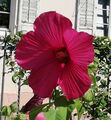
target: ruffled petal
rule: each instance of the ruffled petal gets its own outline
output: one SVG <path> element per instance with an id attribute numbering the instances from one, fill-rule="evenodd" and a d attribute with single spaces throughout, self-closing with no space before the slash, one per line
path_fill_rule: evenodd
<path id="1" fill-rule="evenodd" d="M 25 113 L 32 110 L 34 108 L 38 106 L 42 105 L 44 99 L 38 96 L 39 95 L 35 95 L 22 107 L 21 112 Z"/>
<path id="2" fill-rule="evenodd" d="M 34 29 L 38 38 L 40 38 L 44 41 L 47 41 L 50 45 L 51 46 L 53 47 L 51 48 L 59 48 L 64 46 L 63 39 L 63 32 L 67 29 L 72 27 L 72 25 L 71 21 L 67 18 L 53 11 L 49 12 L 46 12 L 42 14 L 35 20 L 34 25 Z"/>
<path id="3" fill-rule="evenodd" d="M 93 44 L 93 39 L 94 37 L 93 36 L 88 34 L 89 33 L 82 32 L 78 32 L 72 29 L 69 30 L 67 30 L 64 34 L 64 41 L 65 39 L 67 49 L 71 60 L 76 64 L 83 65 L 87 65 L 92 62 L 93 62 L 94 58 L 94 50 L 92 42 Z"/>
<path id="4" fill-rule="evenodd" d="M 29 84 L 30 86 L 33 90 L 34 94 L 36 94 L 41 97 L 43 98 L 48 97 L 50 96 L 54 88 L 56 87 L 59 75 L 60 75 L 62 69 L 60 64 L 58 63 L 54 60 L 54 61 L 50 63 L 46 66 L 42 67 L 38 70 L 36 71 L 37 70 L 33 70 L 32 69 L 31 74 L 29 77 Z"/>
<path id="5" fill-rule="evenodd" d="M 88 75 L 87 67 L 83 66 L 81 66 L 73 64 L 73 62 L 71 62 L 69 63 L 65 66 L 63 71 L 61 75 L 58 83 L 62 89 L 64 94 L 65 95 L 67 99 L 75 99 L 80 97 L 84 95 L 84 94 L 89 88 L 91 84 L 91 81 Z"/>
<path id="6" fill-rule="evenodd" d="M 33 32 L 28 32 L 27 34 L 22 37 L 21 41 L 17 44 L 16 49 L 16 57 L 15 55 L 17 63 L 23 68 L 27 70 L 36 69 L 47 64 L 52 60 L 54 56 L 52 51 L 50 49 L 47 43 L 46 43 L 41 40 L 37 39 L 35 33 Z"/>

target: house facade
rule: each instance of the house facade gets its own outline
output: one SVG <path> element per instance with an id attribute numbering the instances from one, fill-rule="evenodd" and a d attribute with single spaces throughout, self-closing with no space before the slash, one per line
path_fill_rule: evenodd
<path id="1" fill-rule="evenodd" d="M 71 19 L 72 22 L 75 28 L 79 31 L 85 31 L 98 36 L 108 36 L 108 33 L 111 25 L 109 25 L 109 17 L 111 16 L 110 5 L 110 0 L 69 0 L 71 1 L 65 0 L 60 1 L 58 0 L 53 0 L 55 1 L 49 0 L 25 0 L 1 0 L 0 3 L 0 31 L 8 30 L 8 31 L 12 33 L 12 34 L 17 32 L 18 31 L 25 31 L 25 32 L 33 29 L 33 23 L 35 19 L 40 13 L 53 10 L 58 12 L 64 15 L 70 19 Z M 4 9 L 2 7 L 4 2 L 5 3 L 7 4 L 4 6 L 8 7 Z"/>
<path id="2" fill-rule="evenodd" d="M 80 0 L 79 5 L 78 12 L 77 25 L 77 29 L 80 31 L 85 31 L 97 36 L 110 36 L 111 34 L 109 33 L 111 28 L 110 27 L 110 22 L 109 18 L 111 17 L 110 4 L 110 0 Z"/>

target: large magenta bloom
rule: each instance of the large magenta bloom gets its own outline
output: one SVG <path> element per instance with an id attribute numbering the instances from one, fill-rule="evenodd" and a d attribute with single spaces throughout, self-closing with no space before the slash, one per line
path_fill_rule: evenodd
<path id="1" fill-rule="evenodd" d="M 87 91 L 91 84 L 91 81 L 88 75 L 88 65 L 93 61 L 94 57 L 94 51 L 92 43 L 93 41 L 93 36 L 88 34 L 84 32 L 79 32 L 75 31 L 72 27 L 71 21 L 67 18 L 55 12 L 47 12 L 42 14 L 35 20 L 34 25 L 34 31 L 29 32 L 23 36 L 16 48 L 16 60 L 18 64 L 22 67 L 27 70 L 31 70 L 31 73 L 29 77 L 29 84 L 33 90 L 35 94 L 39 95 L 41 97 L 49 97 L 51 94 L 54 88 L 59 84 L 64 94 L 68 99 L 72 99 L 77 98 L 81 96 Z"/>

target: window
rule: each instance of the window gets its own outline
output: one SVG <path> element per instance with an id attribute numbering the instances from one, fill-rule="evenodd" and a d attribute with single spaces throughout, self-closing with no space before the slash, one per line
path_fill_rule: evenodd
<path id="1" fill-rule="evenodd" d="M 111 11 L 109 10 L 110 6 L 109 3 L 111 2 L 108 0 L 80 0 L 79 2 L 78 19 L 78 24 L 77 29 L 80 31 L 85 31 L 98 36 L 108 36 L 109 26 L 109 16 L 111 13 L 110 13 Z"/>
<path id="2" fill-rule="evenodd" d="M 3 28 L 9 28 L 9 24 L 10 10 L 10 0 L 0 0 L 0 27 Z"/>
<path id="3" fill-rule="evenodd" d="M 80 0 L 78 6 L 78 15 L 77 26 L 77 30 L 80 31 L 85 31 L 91 34 L 93 33 L 93 28 L 94 14 L 94 0 Z"/>
<path id="4" fill-rule="evenodd" d="M 108 32 L 109 18 L 109 11 L 110 13 L 109 9 L 109 5 L 110 1 L 108 0 L 98 0 L 98 6 L 97 17 L 99 20 L 97 24 L 97 28 L 100 33 L 100 30 L 103 30 L 103 35 L 108 36 Z M 100 21 L 101 21 L 101 22 L 100 23 Z"/>
<path id="5" fill-rule="evenodd" d="M 33 23 L 37 15 L 37 14 L 38 0 L 23 0 L 22 9 L 22 22 L 25 23 Z"/>

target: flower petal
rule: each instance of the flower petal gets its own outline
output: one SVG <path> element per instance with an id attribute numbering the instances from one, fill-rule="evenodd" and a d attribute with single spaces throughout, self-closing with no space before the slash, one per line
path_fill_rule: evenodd
<path id="1" fill-rule="evenodd" d="M 59 48 L 64 46 L 63 39 L 63 33 L 67 28 L 71 28 L 72 26 L 72 25 L 71 21 L 67 18 L 53 11 L 49 12 L 46 12 L 42 14 L 35 20 L 34 25 L 34 29 L 36 33 L 37 37 L 41 38 L 44 41 L 48 41 L 48 42 L 51 46 L 55 48 Z"/>
<path id="2" fill-rule="evenodd" d="M 35 120 L 45 120 L 45 117 L 43 112 L 40 112 L 37 116 Z"/>
<path id="3" fill-rule="evenodd" d="M 89 78 L 87 70 L 87 67 L 73 64 L 73 62 L 69 62 L 71 63 L 66 64 L 66 66 L 65 66 L 63 71 L 61 75 L 58 83 L 61 87 L 64 93 L 64 94 L 67 98 L 68 99 L 75 99 L 80 97 L 84 95 L 84 94 L 89 88 L 91 84 L 91 80 Z"/>
<path id="4" fill-rule="evenodd" d="M 38 113 L 35 119 L 36 120 L 46 120 L 43 112 L 39 112 L 41 113 Z M 27 112 L 26 115 L 26 120 L 30 120 L 29 116 L 29 112 Z"/>
<path id="5" fill-rule="evenodd" d="M 69 29 L 71 30 L 67 30 L 64 34 L 64 37 L 66 44 L 67 49 L 69 53 L 69 55 L 72 61 L 76 64 L 83 65 L 87 65 L 92 62 L 93 62 L 94 58 L 94 49 L 92 44 L 94 36 L 93 38 L 93 36 L 88 34 L 89 33 L 82 32 L 78 32 L 72 29 Z"/>
<path id="6" fill-rule="evenodd" d="M 60 75 L 62 67 L 61 69 L 61 65 L 54 60 L 54 61 L 47 65 L 48 66 L 41 67 L 39 70 L 35 71 L 37 70 L 32 70 L 31 75 L 29 77 L 29 84 L 31 88 L 32 88 L 34 93 L 43 98 L 48 97 L 50 96 L 54 88 L 56 87 L 59 75 Z"/>
<path id="7" fill-rule="evenodd" d="M 35 95 L 22 107 L 21 112 L 25 113 L 32 110 L 34 108 L 42 104 L 44 99 L 38 96 L 39 95 Z"/>
<path id="8" fill-rule="evenodd" d="M 20 41 L 18 45 L 17 43 L 16 52 L 16 60 L 19 65 L 25 69 L 29 69 L 29 70 L 33 69 L 37 68 L 36 69 L 49 63 L 52 59 L 54 57 L 52 52 L 46 43 L 41 40 L 37 39 L 34 32 L 30 32 L 28 33 L 22 37 L 21 41 Z"/>

